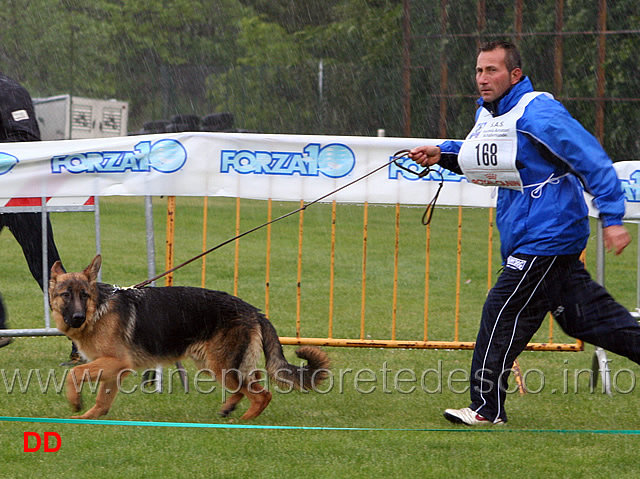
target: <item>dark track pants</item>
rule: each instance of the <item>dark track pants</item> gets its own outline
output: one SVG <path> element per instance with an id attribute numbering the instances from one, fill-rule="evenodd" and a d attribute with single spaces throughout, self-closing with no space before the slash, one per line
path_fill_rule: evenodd
<path id="1" fill-rule="evenodd" d="M 554 318 L 566 333 L 574 337 L 640 363 L 640 326 L 625 308 L 614 300 L 601 285 L 593 281 L 577 255 L 559 256 L 542 256 L 517 255 L 511 257 L 486 300 L 473 356 L 471 372 L 471 408 L 486 418 L 493 421 L 498 417 L 505 421 L 507 417 L 504 407 L 509 372 L 515 360 L 541 325 L 548 312 L 553 313 Z"/>
<path id="2" fill-rule="evenodd" d="M 5 213 L 0 215 L 0 232 L 5 226 L 10 230 L 22 248 L 26 260 L 31 274 L 43 290 L 42 233 L 42 213 Z M 50 269 L 54 262 L 60 259 L 58 251 L 54 241 L 53 233 L 49 218 L 47 218 L 47 234 L 48 268 Z M 0 329 L 5 329 L 5 312 L 0 298 Z"/>
<path id="3" fill-rule="evenodd" d="M 6 213 L 0 215 L 0 231 L 6 226 L 12 233 L 22 248 L 24 255 L 31 273 L 42 289 L 43 285 L 42 242 L 42 213 Z M 60 257 L 55 243 L 51 224 L 47 216 L 47 236 L 48 264 L 49 269 Z"/>

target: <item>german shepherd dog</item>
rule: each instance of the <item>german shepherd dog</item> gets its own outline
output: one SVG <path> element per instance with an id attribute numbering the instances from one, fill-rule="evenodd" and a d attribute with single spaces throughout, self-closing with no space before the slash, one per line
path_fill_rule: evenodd
<path id="1" fill-rule="evenodd" d="M 83 272 L 65 273 L 59 261 L 52 266 L 49 287 L 50 306 L 57 328 L 76 343 L 80 352 L 91 362 L 73 367 L 66 379 L 67 397 L 76 413 L 83 407 L 79 387 L 84 380 L 101 381 L 95 405 L 77 419 L 93 419 L 107 414 L 118 390 L 122 377 L 131 371 L 164 363 L 174 363 L 182 358 L 191 357 L 199 368 L 211 371 L 231 394 L 218 413 L 225 418 L 245 395 L 251 404 L 241 419 L 246 420 L 256 418 L 269 404 L 272 394 L 259 383 L 262 375 L 255 365 L 264 352 L 267 374 L 278 382 L 299 389 L 310 389 L 328 376 L 329 360 L 325 352 L 316 347 L 304 346 L 296 351 L 297 356 L 308 361 L 306 366 L 295 366 L 286 361 L 275 328 L 257 308 L 236 297 L 223 292 L 193 287 L 166 287 L 120 288 L 96 281 L 102 260 L 98 254 Z"/>

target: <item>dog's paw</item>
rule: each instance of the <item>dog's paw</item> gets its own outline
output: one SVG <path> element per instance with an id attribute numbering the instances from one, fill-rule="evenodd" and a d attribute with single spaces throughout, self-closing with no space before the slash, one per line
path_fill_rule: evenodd
<path id="1" fill-rule="evenodd" d="M 224 418 L 228 417 L 235 411 L 236 407 L 236 405 L 235 404 L 230 407 L 225 408 L 221 409 L 218 413 L 218 415 Z"/>
<path id="2" fill-rule="evenodd" d="M 93 412 L 90 410 L 85 413 L 85 414 L 77 416 L 73 416 L 70 418 L 75 419 L 79 419 L 83 420 L 92 419 L 96 419 L 105 414 L 97 414 Z"/>
<path id="3" fill-rule="evenodd" d="M 80 399 L 76 401 L 70 401 L 70 404 L 73 412 L 78 412 L 82 410 L 82 405 L 83 407 L 82 400 Z"/>
<path id="4" fill-rule="evenodd" d="M 107 414 L 109 412 L 109 408 L 102 407 L 102 406 L 95 405 L 87 411 L 82 415 L 74 417 L 74 419 L 96 419 Z"/>
<path id="5" fill-rule="evenodd" d="M 71 416 L 71 419 L 80 419 L 84 420 L 89 419 L 94 419 L 97 417 L 92 414 L 89 414 L 89 412 L 87 412 L 81 415 L 77 415 Z"/>

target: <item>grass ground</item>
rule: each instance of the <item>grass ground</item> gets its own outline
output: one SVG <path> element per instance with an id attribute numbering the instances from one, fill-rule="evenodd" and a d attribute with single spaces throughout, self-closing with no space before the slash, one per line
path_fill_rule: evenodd
<path id="1" fill-rule="evenodd" d="M 524 352 L 519 359 L 529 392 L 523 396 L 514 388 L 506 404 L 510 419 L 506 426 L 477 430 L 449 424 L 441 417 L 443 408 L 466 406 L 470 351 L 326 348 L 333 362 L 332 380 L 317 393 L 274 391 L 274 401 L 252 424 L 267 429 L 248 429 L 236 418 L 223 420 L 216 415 L 224 395 L 213 383 L 201 381 L 191 363 L 186 364 L 191 387 L 188 395 L 168 368 L 163 393 L 153 392 L 143 385 L 141 374 L 128 379 L 105 421 L 216 424 L 222 428 L 209 428 L 0 421 L 1 477 L 85 477 L 90 474 L 111 477 L 170 477 L 186 473 L 193 477 L 368 477 L 375 476 L 470 477 L 628 477 L 637 471 L 637 435 L 623 432 L 640 430 L 635 388 L 640 366 L 610 354 L 614 391 L 611 397 L 588 387 L 593 348 L 587 345 L 584 352 Z M 0 413 L 2 417 L 69 418 L 70 410 L 59 386 L 68 369 L 59 365 L 69 354 L 70 342 L 64 337 L 19 338 L 0 352 Z M 115 198 L 102 200 L 103 280 L 125 286 L 146 279 L 143 203 L 137 199 Z M 358 337 L 360 324 L 362 213 L 356 206 L 340 209 L 337 220 L 334 322 L 334 337 Z M 303 335 L 326 335 L 331 222 L 329 205 L 305 211 L 302 299 Z M 377 339 L 388 339 L 393 270 L 394 208 L 376 208 L 370 226 L 366 333 Z M 422 211 L 402 210 L 401 225 L 398 333 L 400 339 L 422 339 L 424 230 L 418 222 Z M 457 210 L 439 210 L 434 217 L 429 337 L 436 340 L 452 338 Z M 270 290 L 270 315 L 280 335 L 295 335 L 295 312 L 298 221 L 290 218 L 273 226 Z M 486 287 L 486 212 L 464 211 L 460 339 L 472 341 Z M 36 283 L 29 277 L 23 257 L 9 232 L 0 235 L 1 289 L 12 327 L 42 327 L 42 301 Z M 86 267 L 95 252 L 91 214 L 61 213 L 52 216 L 57 242 L 67 270 Z M 239 296 L 264 308 L 265 272 L 264 229 L 241 242 Z M 201 251 L 201 199 L 178 199 L 176 262 Z M 635 309 L 635 253 L 629 250 L 622 258 L 609 258 L 607 283 L 612 293 L 630 309 Z M 213 245 L 234 235 L 234 200 L 210 200 L 208 245 Z M 234 248 L 232 244 L 207 257 L 207 287 L 232 291 Z M 63 444 L 58 452 L 23 452 L 23 432 L 58 432 Z M 242 210 L 242 231 L 265 221 L 265 205 L 249 202 Z M 164 252 L 164 199 L 155 199 L 157 252 Z M 200 263 L 176 272 L 175 284 L 200 285 Z M 273 217 L 298 205 L 277 204 Z M 286 346 L 285 353 L 293 363 L 295 347 Z M 588 265 L 593 261 L 593 239 L 589 244 Z M 94 396 L 87 388 L 83 396 L 88 405 Z M 569 339 L 554 331 L 555 340 Z"/>

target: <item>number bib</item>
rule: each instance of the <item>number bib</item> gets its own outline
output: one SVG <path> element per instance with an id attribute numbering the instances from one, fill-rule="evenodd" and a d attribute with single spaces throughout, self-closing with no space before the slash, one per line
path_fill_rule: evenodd
<path id="1" fill-rule="evenodd" d="M 488 110 L 482 108 L 475 125 L 463 143 L 458 155 L 458 162 L 465 176 L 469 182 L 484 186 L 496 186 L 523 191 L 523 183 L 516 164 L 517 148 L 517 136 L 516 123 L 523 113 L 528 103 L 540 94 L 550 94 L 539 92 L 531 92 L 524 95 L 515 107 L 506 113 L 494 118 Z"/>

